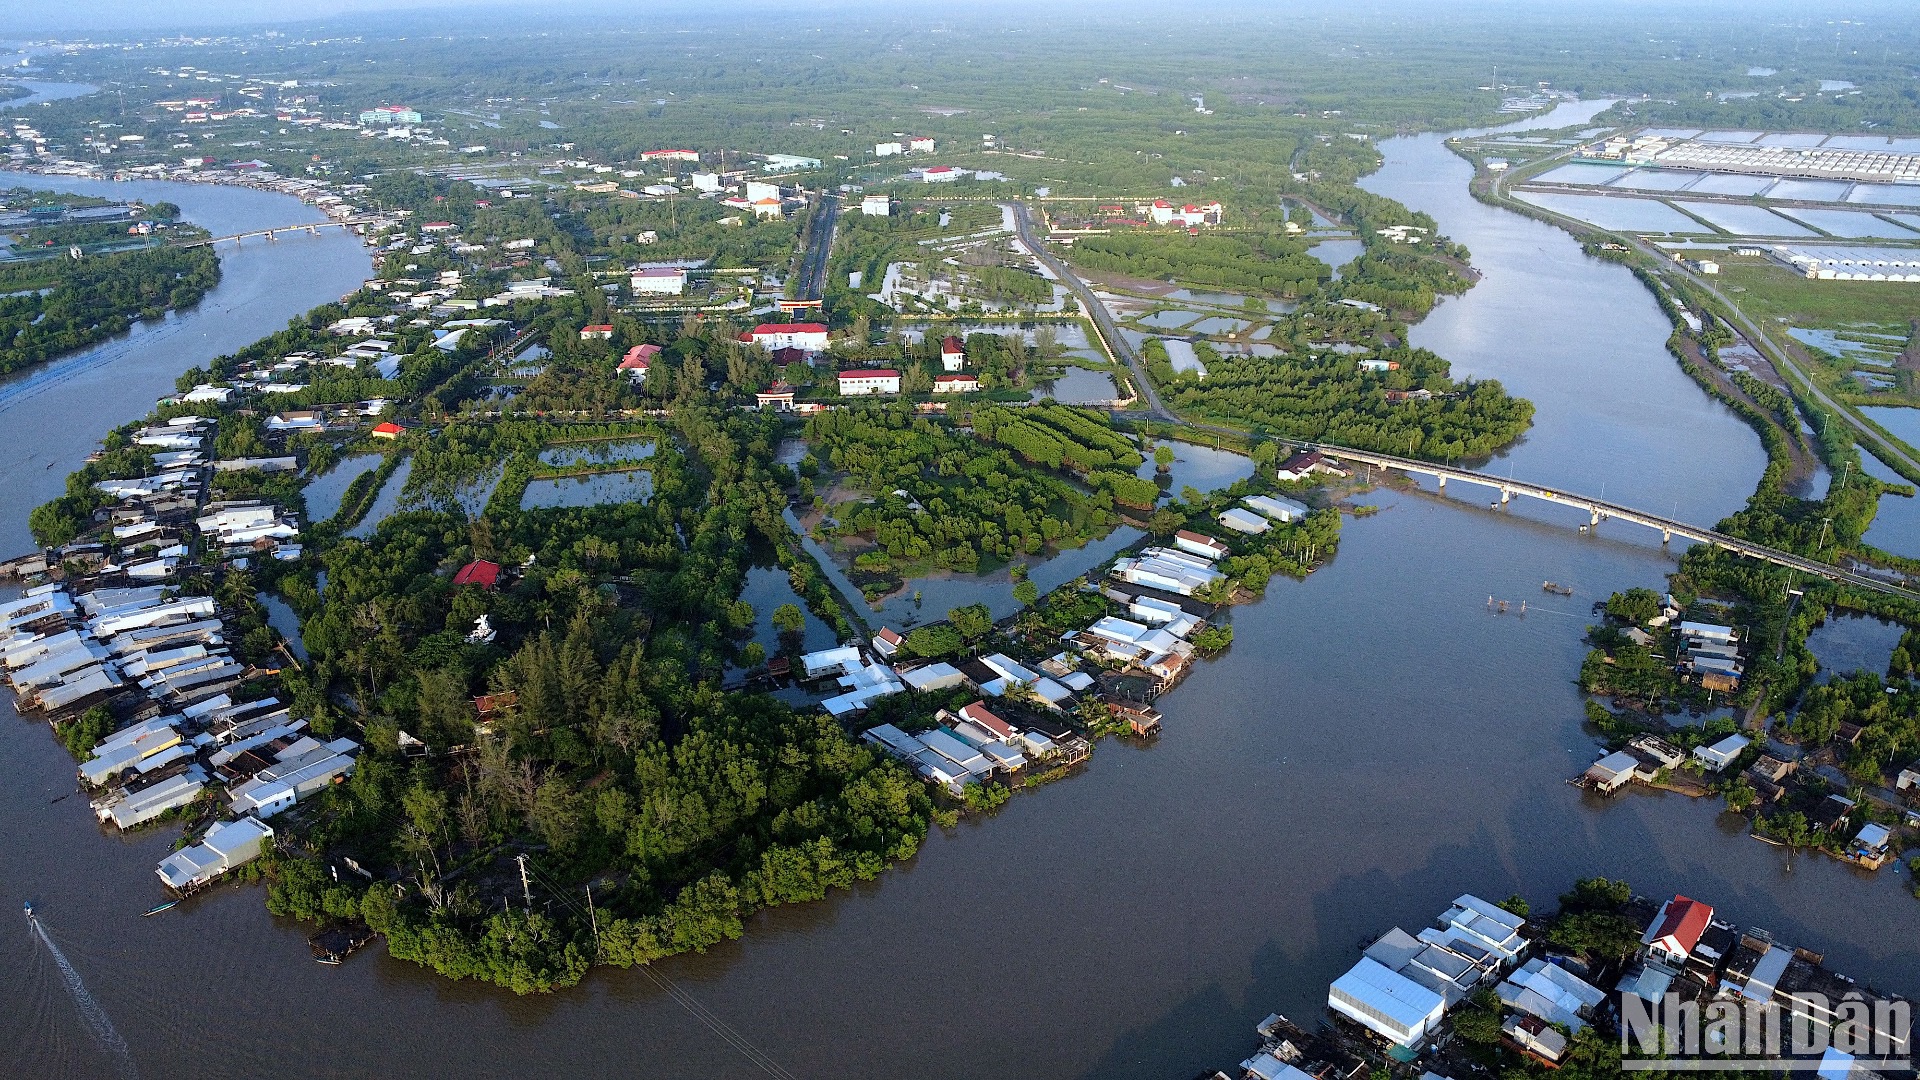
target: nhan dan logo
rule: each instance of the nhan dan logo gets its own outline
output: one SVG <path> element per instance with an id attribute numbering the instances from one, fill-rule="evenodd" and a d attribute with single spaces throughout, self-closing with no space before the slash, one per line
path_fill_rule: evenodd
<path id="1" fill-rule="evenodd" d="M 1767 1072 L 1806 1071 L 1834 1077 L 1857 1077 L 1869 1072 L 1904 1073 L 1913 1071 L 1910 1001 L 1872 997 L 1853 991 L 1835 1000 L 1816 992 L 1800 991 L 1758 1001 L 1739 995 L 1697 1000 L 1671 992 L 1652 1002 L 1631 991 L 1620 994 L 1622 1068 L 1628 1071 L 1744 1071 Z"/>

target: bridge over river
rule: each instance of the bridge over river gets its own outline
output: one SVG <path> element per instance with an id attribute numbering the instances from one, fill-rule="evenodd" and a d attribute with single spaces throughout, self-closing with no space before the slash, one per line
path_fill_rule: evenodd
<path id="1" fill-rule="evenodd" d="M 267 228 L 224 236 L 202 238 L 181 243 L 174 246 L 185 248 L 214 245 L 229 241 L 238 242 L 248 238 L 263 237 L 271 241 L 283 235 L 304 233 L 317 236 L 321 229 L 336 228 L 349 231 L 356 227 L 373 223 L 377 218 L 351 218 Z"/>
<path id="2" fill-rule="evenodd" d="M 1920 594 L 1873 576 L 1799 556 L 1664 516 L 1572 492 L 1459 467 L 1326 444 L 1306 444 L 1311 448 L 1344 462 L 1435 477 L 1442 491 L 1450 479 L 1496 490 L 1502 506 L 1518 494 L 1587 512 L 1589 519 L 1582 531 L 1599 527 L 1599 523 L 1613 518 L 1660 531 L 1664 544 L 1677 536 L 1837 582 L 1920 603 Z"/>

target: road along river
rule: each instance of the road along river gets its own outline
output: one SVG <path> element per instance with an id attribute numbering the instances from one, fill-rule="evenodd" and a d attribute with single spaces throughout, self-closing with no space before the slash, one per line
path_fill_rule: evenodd
<path id="1" fill-rule="evenodd" d="M 166 836 L 102 837 L 78 800 L 46 804 L 71 788 L 72 764 L 37 725 L 0 728 L 0 895 L 29 895 L 148 1075 L 713 1075 L 751 1071 L 709 1019 L 799 1077 L 1182 1077 L 1240 1060 L 1268 1010 L 1311 1021 L 1358 941 L 1395 923 L 1416 928 L 1463 890 L 1548 903 L 1580 875 L 1624 876 L 1646 893 L 1681 890 L 1827 956 L 1833 968 L 1890 989 L 1920 993 L 1915 902 L 1892 871 L 1865 877 L 1823 858 L 1788 860 L 1704 803 L 1641 793 L 1602 804 L 1563 782 L 1594 756 L 1572 680 L 1589 603 L 1619 587 L 1658 584 L 1673 560 L 1644 528 L 1580 535 L 1541 507 L 1490 513 L 1481 500 L 1380 492 L 1381 514 L 1349 523 L 1338 559 L 1303 582 L 1276 580 L 1263 602 L 1235 610 L 1236 645 L 1163 700 L 1166 731 L 1153 745 L 1104 744 L 1083 774 L 1014 799 L 996 815 L 932 837 L 914 861 L 849 894 L 755 917 L 744 940 L 655 965 L 706 1018 L 641 972 L 598 972 L 577 990 L 534 1000 L 444 980 L 373 950 L 334 970 L 310 962 L 298 927 L 268 917 L 257 889 L 219 889 L 144 921 Z M 1388 164 L 1369 185 L 1428 210 L 1471 251 L 1486 280 L 1437 311 L 1414 339 L 1540 403 L 1536 430 L 1494 468 L 1709 522 L 1740 503 L 1764 465 L 1756 438 L 1672 369 L 1657 309 L 1624 271 L 1587 260 L 1563 233 L 1468 200 L 1465 167 L 1430 135 L 1385 143 Z M 0 1031 L 22 1072 L 59 1077 L 104 1069 L 60 989 L 41 976 L 0 1000 Z M 0 936 L 0 970 L 29 970 L 25 935 Z M 1487 614 L 1487 595 L 1534 600 L 1525 618 Z M 1575 585 L 1568 599 L 1540 594 L 1546 578 Z M 69 420 L 84 444 L 102 424 Z"/>

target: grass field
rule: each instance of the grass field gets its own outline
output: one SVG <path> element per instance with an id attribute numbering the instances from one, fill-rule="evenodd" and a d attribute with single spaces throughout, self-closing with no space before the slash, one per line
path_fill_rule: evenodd
<path id="1" fill-rule="evenodd" d="M 1807 279 L 1763 259 L 1733 257 L 1721 261 L 1720 284 L 1750 315 L 1771 325 L 1781 318 L 1796 326 L 1841 329 L 1879 326 L 1890 332 L 1905 333 L 1913 320 L 1920 320 L 1920 283 L 1825 281 Z"/>

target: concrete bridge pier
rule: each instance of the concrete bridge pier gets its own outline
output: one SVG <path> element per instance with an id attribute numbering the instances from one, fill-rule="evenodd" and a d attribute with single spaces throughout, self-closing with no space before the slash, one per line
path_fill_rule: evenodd
<path id="1" fill-rule="evenodd" d="M 1672 534 L 1670 529 L 1666 528 L 1662 528 L 1663 546 L 1670 544 Z"/>
<path id="2" fill-rule="evenodd" d="M 1437 476 L 1439 489 L 1442 493 L 1445 490 L 1447 477 L 1443 474 Z"/>
<path id="3" fill-rule="evenodd" d="M 1596 528 L 1603 518 L 1598 509 L 1593 509 L 1591 513 L 1589 528 Z"/>
<path id="4" fill-rule="evenodd" d="M 1503 507 L 1509 503 L 1512 493 L 1510 489 L 1503 487 L 1500 490 L 1500 503 Z"/>

